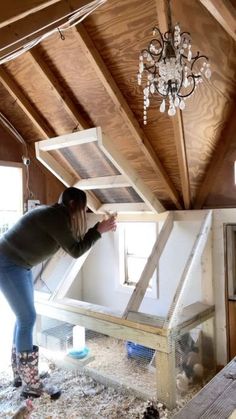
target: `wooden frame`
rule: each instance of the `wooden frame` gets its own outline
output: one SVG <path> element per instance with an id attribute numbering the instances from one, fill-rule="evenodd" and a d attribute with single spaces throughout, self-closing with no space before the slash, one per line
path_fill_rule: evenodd
<path id="1" fill-rule="evenodd" d="M 120 339 L 131 341 L 155 349 L 154 359 L 156 364 L 157 399 L 163 401 L 170 409 L 175 407 L 176 401 L 175 362 L 175 342 L 182 335 L 206 321 L 213 322 L 215 309 L 213 305 L 202 302 L 196 302 L 182 309 L 177 322 L 173 321 L 174 317 L 174 312 L 170 310 L 167 318 L 150 315 L 141 312 L 137 312 L 143 297 L 148 275 L 144 274 L 140 285 L 142 293 L 136 296 L 134 292 L 133 300 L 127 306 L 125 315 L 119 311 L 114 311 L 109 308 L 65 297 L 66 292 L 71 284 L 71 276 L 59 285 L 52 297 L 44 293 L 36 292 L 35 299 L 38 314 L 74 324 L 82 325 L 86 328 Z M 200 262 L 201 255 L 207 242 L 211 224 L 212 211 L 205 211 L 183 212 L 176 211 L 171 213 L 153 214 L 155 221 L 160 220 L 164 222 L 161 232 L 150 258 L 150 262 L 146 268 L 146 271 L 152 270 L 158 262 L 163 249 L 173 227 L 173 222 L 177 220 L 182 221 L 193 219 L 198 222 L 203 219 L 199 233 L 196 239 L 186 265 L 174 298 L 175 310 L 179 311 L 181 307 L 181 299 L 192 267 L 195 263 Z M 207 331 L 214 340 L 214 330 L 211 326 Z M 92 213 L 93 222 L 99 216 Z"/>
<path id="2" fill-rule="evenodd" d="M 235 318 L 236 310 L 236 266 L 235 253 L 233 249 L 235 249 L 236 241 L 236 224 L 225 224 L 224 227 L 224 243 L 225 265 L 225 298 L 226 320 L 226 327 L 227 349 L 227 356 L 228 362 L 235 356 L 236 352 L 235 323 L 236 324 Z"/>
<path id="3" fill-rule="evenodd" d="M 199 233 L 195 241 L 185 266 L 175 294 L 166 319 L 166 327 L 171 328 L 175 326 L 176 324 L 177 313 L 183 308 L 182 301 L 184 291 L 188 283 L 189 279 L 192 269 L 199 260 L 200 259 L 207 241 L 209 232 L 211 227 L 212 217 L 212 211 L 208 211 L 204 217 L 200 229 Z"/>
<path id="4" fill-rule="evenodd" d="M 158 266 L 160 258 L 170 234 L 173 227 L 173 214 L 169 213 L 166 218 L 165 222 L 160 231 L 151 253 L 144 268 L 140 278 L 136 285 L 134 290 L 128 303 L 123 315 L 124 318 L 127 318 L 129 311 L 138 311 L 141 304 L 146 291 L 150 280 L 155 270 Z"/>
<path id="5" fill-rule="evenodd" d="M 120 339 L 131 341 L 155 349 L 156 353 L 156 363 L 157 395 L 157 399 L 163 401 L 170 410 L 176 406 L 176 387 L 174 378 L 175 368 L 175 355 L 174 350 L 175 340 L 177 336 L 175 330 L 161 328 L 157 326 L 160 319 L 153 317 L 147 320 L 146 315 L 139 313 L 138 321 L 123 318 L 121 313 L 114 312 L 104 307 L 66 298 L 60 300 L 48 301 L 44 295 L 43 299 L 40 294 L 36 293 L 35 298 L 37 313 L 49 317 L 74 324 L 77 324 L 94 331 L 101 333 L 105 331 L 107 335 Z M 214 316 L 214 306 L 201 307 L 202 311 L 198 311 L 195 315 L 186 318 L 184 323 L 178 325 L 178 335 L 182 334 Z"/>
<path id="6" fill-rule="evenodd" d="M 111 187 L 114 188 L 122 185 L 131 186 L 141 198 L 144 202 L 141 203 L 141 210 L 140 203 L 131 203 L 103 204 L 97 200 L 88 200 L 88 205 L 91 210 L 96 213 L 105 213 L 112 210 L 115 205 L 115 211 L 130 211 L 129 206 L 132 205 L 132 211 L 142 211 L 161 212 L 165 210 L 160 202 L 151 191 L 137 175 L 130 165 L 120 153 L 115 148 L 110 140 L 102 132 L 100 127 L 85 130 L 41 141 L 35 143 L 36 155 L 39 160 L 57 177 L 67 186 L 75 186 L 79 187 L 84 185 L 88 191 L 93 188 L 97 179 L 85 180 L 75 179 L 72 175 L 59 165 L 55 158 L 51 156 L 49 152 L 53 150 L 59 150 L 62 148 L 86 144 L 92 142 L 96 142 L 99 148 L 118 170 L 120 173 L 119 177 L 115 176 L 111 176 Z M 98 184 L 96 189 L 104 187 L 108 184 L 109 179 L 107 176 L 105 179 L 97 178 Z"/>

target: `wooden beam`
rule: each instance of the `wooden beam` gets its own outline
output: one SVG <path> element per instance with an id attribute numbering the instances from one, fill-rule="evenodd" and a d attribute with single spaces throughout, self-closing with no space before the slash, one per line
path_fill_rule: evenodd
<path id="1" fill-rule="evenodd" d="M 76 300 L 65 298 L 61 300 L 48 301 L 39 298 L 38 292 L 35 298 L 37 313 L 43 315 L 83 326 L 89 329 L 101 333 L 105 333 L 109 335 L 120 339 L 133 341 L 154 349 L 157 349 L 164 352 L 168 352 L 169 348 L 167 344 L 166 333 L 165 331 L 156 327 L 148 325 L 136 323 L 126 319 L 123 319 L 113 314 L 109 314 L 108 310 L 101 310 L 103 307 L 96 306 Z"/>
<path id="2" fill-rule="evenodd" d="M 65 148 L 72 147 L 77 145 L 81 145 L 89 143 L 98 141 L 98 137 L 100 130 L 99 132 L 97 128 L 89 128 L 89 129 L 82 131 L 77 131 L 73 133 L 66 134 L 45 140 L 39 143 L 39 149 L 42 151 L 47 152 L 55 150 L 60 150 L 61 148 Z"/>
<path id="3" fill-rule="evenodd" d="M 123 157 L 115 148 L 112 142 L 100 131 L 100 135 L 98 137 L 98 143 L 99 147 L 108 158 L 113 164 L 122 174 L 126 176 L 130 183 L 130 184 L 135 190 L 138 194 L 149 207 L 151 211 L 158 212 L 163 212 L 164 208 L 160 202 L 151 191 L 148 187 L 131 167 L 129 162 L 125 159 Z"/>
<path id="4" fill-rule="evenodd" d="M 190 183 L 189 178 L 186 147 L 185 142 L 183 123 L 182 117 L 182 113 L 178 108 L 176 114 L 177 115 L 171 118 L 173 126 L 174 132 L 174 136 L 177 154 L 178 164 L 180 176 L 184 206 L 185 209 L 190 209 L 191 205 Z"/>
<path id="5" fill-rule="evenodd" d="M 53 30 L 57 30 L 58 27 L 68 22 L 68 18 L 73 14 L 79 11 L 81 8 L 90 4 L 92 0 L 55 0 L 51 5 L 29 15 L 26 15 L 19 20 L 13 22 L 4 27 L 0 27 L 0 57 L 2 58 L 7 55 L 12 53 L 26 44 L 40 37 Z M 21 0 L 14 0 L 20 5 L 24 2 Z M 5 4 L 8 3 L 0 2 L 6 8 Z M 0 8 L 0 17 L 1 13 L 1 5 Z M 31 4 L 31 0 L 27 1 Z M 9 6 L 8 9 L 10 12 Z"/>
<path id="6" fill-rule="evenodd" d="M 173 184 L 156 154 L 146 135 L 139 125 L 127 102 L 101 57 L 88 34 L 81 23 L 74 31 L 76 37 L 82 50 L 86 55 L 92 66 L 96 74 L 99 78 L 116 107 L 122 118 L 125 121 L 140 149 L 144 154 L 151 165 L 151 166 L 164 185 L 167 193 L 178 209 L 181 209 L 181 205 L 179 196 Z"/>
<path id="7" fill-rule="evenodd" d="M 130 202 L 128 203 L 109 203 L 101 205 L 97 210 L 97 213 L 103 214 L 108 212 L 109 213 L 117 213 L 119 214 L 123 212 L 123 213 L 128 214 L 132 214 L 132 217 L 136 216 L 133 214 L 138 213 L 140 213 L 153 214 L 147 204 L 143 202 L 133 203 L 134 202 Z"/>
<path id="8" fill-rule="evenodd" d="M 154 245 L 151 253 L 144 268 L 138 283 L 137 283 L 129 301 L 123 315 L 124 318 L 127 318 L 129 311 L 138 311 L 141 304 L 147 288 L 151 278 L 154 272 L 158 265 L 161 256 L 171 232 L 173 227 L 173 213 L 169 213 L 160 232 Z"/>
<path id="9" fill-rule="evenodd" d="M 165 322 L 165 327 L 170 329 L 175 326 L 179 324 L 177 317 L 178 313 L 181 317 L 181 309 L 183 309 L 182 302 L 183 304 L 182 298 L 190 277 L 193 267 L 199 262 L 200 264 L 200 258 L 207 242 L 209 232 L 211 227 L 212 217 L 212 211 L 208 211 L 204 217 L 200 229 L 199 233 L 196 238 L 188 258 L 182 274 L 177 287 L 174 297 L 168 312 Z"/>
<path id="10" fill-rule="evenodd" d="M 129 187 L 130 185 L 129 181 L 127 179 L 124 175 L 114 175 L 115 176 L 94 177 L 96 178 L 81 179 L 81 180 L 77 182 L 77 187 L 80 189 L 84 190 L 99 189 L 116 188 L 120 188 Z"/>
<path id="11" fill-rule="evenodd" d="M 28 117 L 31 121 L 34 126 L 40 133 L 43 138 L 50 136 L 55 136 L 55 132 L 50 128 L 38 111 L 34 106 L 27 98 L 12 77 L 4 70 L 2 66 L 0 66 L 0 81 L 10 94 L 16 101 L 19 106 Z"/>
<path id="12" fill-rule="evenodd" d="M 228 0 L 200 0 L 201 3 L 206 7 L 209 12 L 220 24 L 231 37 L 236 41 L 236 10 L 232 3 Z"/>
<path id="13" fill-rule="evenodd" d="M 176 405 L 176 380 L 175 349 L 174 340 L 170 347 L 172 352 L 166 353 L 161 352 L 157 350 L 155 354 L 156 374 L 156 378 L 157 400 L 162 400 L 165 404 L 171 411 Z"/>
<path id="14" fill-rule="evenodd" d="M 89 128 L 89 125 L 80 114 L 77 107 L 71 99 L 64 88 L 62 87 L 61 83 L 58 78 L 54 74 L 50 68 L 45 62 L 42 57 L 39 51 L 39 48 L 34 48 L 28 53 L 30 57 L 32 62 L 41 75 L 47 82 L 52 90 L 64 107 L 67 112 L 75 123 L 76 127 L 82 130 Z"/>
<path id="15" fill-rule="evenodd" d="M 31 14 L 41 10 L 49 6 L 59 2 L 61 0 L 11 0 L 7 2 L 0 2 L 0 28 L 4 26 L 8 25 Z"/>
<path id="16" fill-rule="evenodd" d="M 185 209 L 189 209 L 191 205 L 190 185 L 189 178 L 187 158 L 186 148 L 185 144 L 184 129 L 183 124 L 182 113 L 178 108 L 176 114 L 176 115 L 170 118 L 173 125 L 175 143 L 176 147 L 177 154 L 178 164 L 180 175 L 181 184 L 184 206 Z M 168 15 L 168 0 L 156 0 L 156 5 L 158 22 L 158 26 L 161 32 L 163 33 L 167 32 L 169 28 Z"/>
<path id="17" fill-rule="evenodd" d="M 229 149 L 232 142 L 235 141 L 236 131 L 236 109 L 233 104 L 233 108 L 234 108 L 226 125 L 222 132 L 221 138 L 219 140 L 214 152 L 213 152 L 211 160 L 206 172 L 205 178 L 201 182 L 194 204 L 194 208 L 197 209 L 203 208 L 206 200 L 216 180 L 223 162 L 225 156 Z"/>

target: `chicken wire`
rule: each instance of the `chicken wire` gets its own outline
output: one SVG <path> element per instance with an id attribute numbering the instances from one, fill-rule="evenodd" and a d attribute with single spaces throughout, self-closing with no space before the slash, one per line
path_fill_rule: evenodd
<path id="1" fill-rule="evenodd" d="M 147 400 L 157 401 L 158 387 L 156 369 L 155 350 L 142 345 L 116 338 L 87 329 L 85 329 L 85 336 L 86 346 L 89 350 L 88 361 L 85 363 L 78 361 L 77 366 L 78 368 L 82 367 L 85 372 L 93 378 L 105 385 L 116 387 L 132 393 Z M 200 325 L 181 335 L 173 334 L 171 338 L 175 349 L 173 353 L 175 364 L 175 370 L 173 374 L 173 380 L 177 390 L 177 400 L 181 400 L 185 397 L 190 398 L 199 391 L 212 376 L 214 372 L 214 342 L 212 336 L 207 335 L 204 331 L 206 328 L 204 322 Z M 73 324 L 57 321 L 52 324 L 52 320 L 43 316 L 42 320 L 43 328 L 37 335 L 39 345 L 52 351 L 54 356 L 57 351 L 67 356 L 73 348 Z"/>

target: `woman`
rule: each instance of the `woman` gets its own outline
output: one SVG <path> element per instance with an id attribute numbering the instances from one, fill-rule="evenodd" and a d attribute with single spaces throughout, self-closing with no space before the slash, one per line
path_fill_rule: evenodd
<path id="1" fill-rule="evenodd" d="M 115 230 L 116 226 L 115 218 L 111 217 L 98 223 L 86 232 L 86 209 L 87 201 L 85 192 L 71 186 L 63 192 L 58 203 L 50 206 L 41 206 L 27 213 L 10 229 L 0 238 L 0 287 L 16 316 L 16 321 L 13 340 L 12 357 L 12 365 L 15 387 L 20 386 L 24 382 L 24 386 L 21 394 L 25 397 L 39 397 L 43 392 L 47 392 L 54 400 L 60 396 L 60 390 L 43 386 L 38 373 L 38 347 L 33 345 L 32 338 L 36 315 L 34 303 L 34 294 L 31 268 L 54 254 L 59 248 L 63 248 L 66 252 L 74 258 L 78 258 L 84 253 L 106 232 Z"/>

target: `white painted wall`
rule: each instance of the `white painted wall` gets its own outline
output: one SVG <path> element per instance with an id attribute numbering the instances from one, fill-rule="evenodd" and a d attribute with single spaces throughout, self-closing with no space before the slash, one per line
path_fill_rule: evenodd
<path id="1" fill-rule="evenodd" d="M 119 253 L 118 232 L 105 234 L 100 241 L 96 243 L 82 269 L 83 283 L 82 288 L 83 300 L 92 303 L 110 307 L 115 310 L 123 311 L 125 308 L 131 295 L 131 290 L 127 291 L 127 288 L 120 289 L 119 282 L 120 275 L 119 270 Z M 150 298 L 147 293 L 140 308 L 140 312 L 162 316 L 166 316 L 171 303 L 178 283 L 185 264 L 190 253 L 200 227 L 200 221 L 192 222 L 187 221 L 185 222 L 175 222 L 173 230 L 160 260 L 159 273 L 159 298 Z M 201 299 L 201 269 L 200 265 L 194 269 L 191 279 L 191 292 L 185 299 L 186 305 L 192 303 Z"/>

